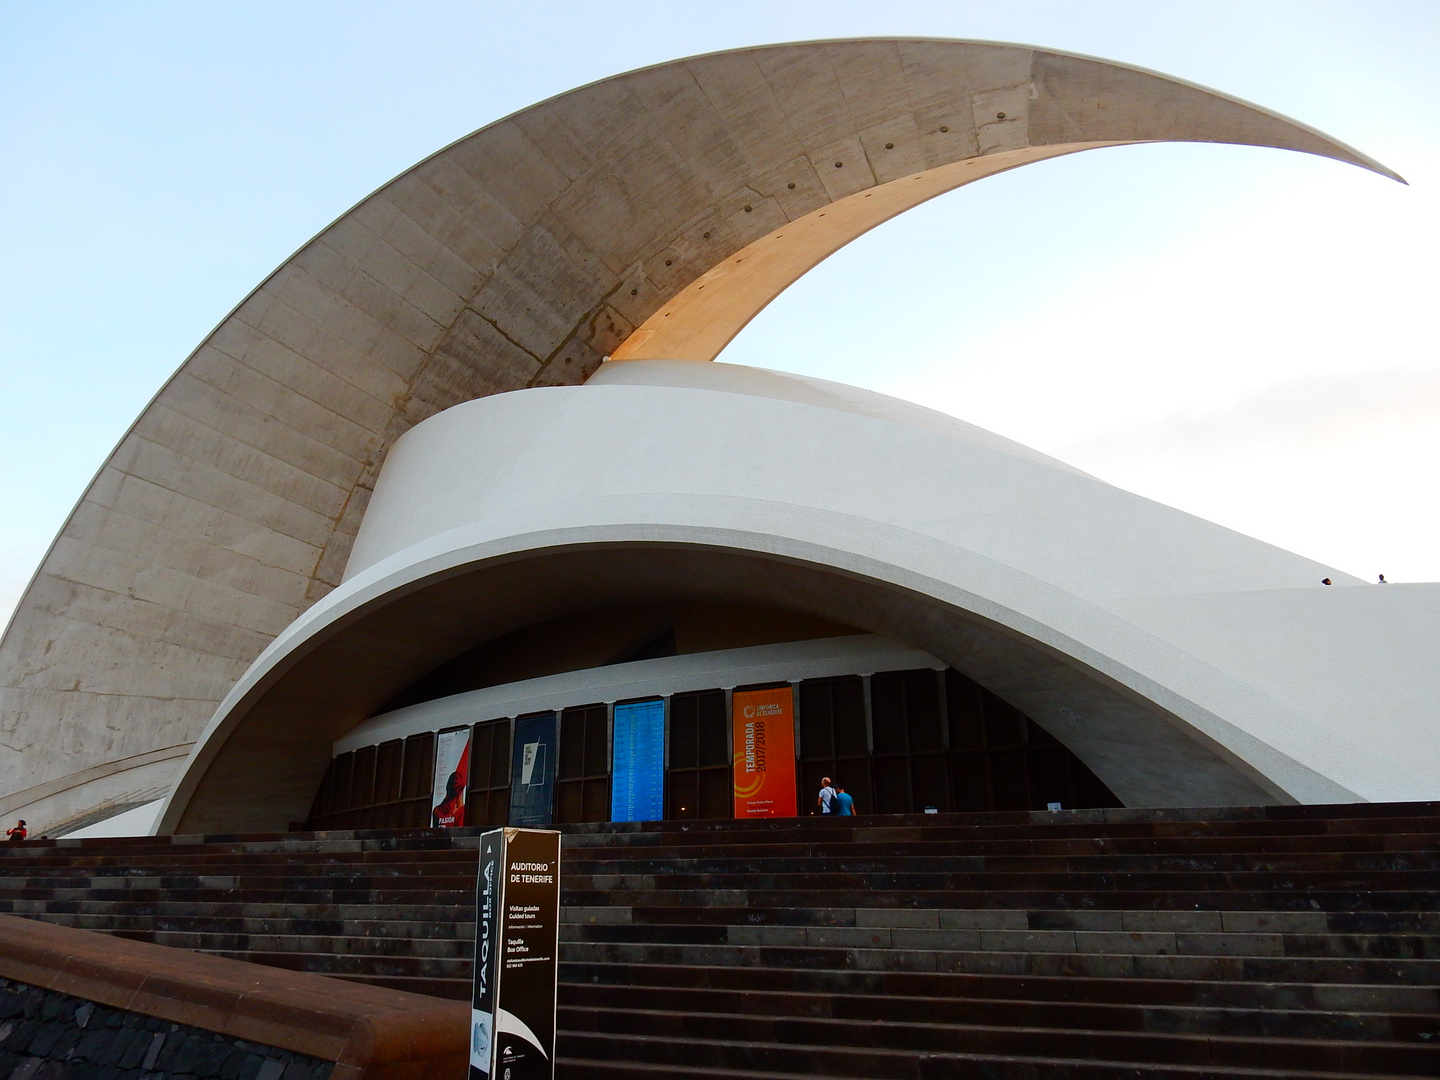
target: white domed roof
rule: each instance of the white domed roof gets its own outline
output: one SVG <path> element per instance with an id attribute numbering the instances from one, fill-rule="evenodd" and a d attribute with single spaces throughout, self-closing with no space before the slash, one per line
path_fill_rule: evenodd
<path id="1" fill-rule="evenodd" d="M 789 401 L 871 417 L 926 431 L 1084 475 L 1081 470 L 1024 445 L 944 413 L 911 402 L 845 384 L 768 369 L 715 362 L 656 360 L 607 361 L 589 380 L 587 385 L 640 385 L 691 388 Z"/>

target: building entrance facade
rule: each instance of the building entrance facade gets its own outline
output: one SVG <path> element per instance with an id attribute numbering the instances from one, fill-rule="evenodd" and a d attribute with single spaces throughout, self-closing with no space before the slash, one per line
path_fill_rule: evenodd
<path id="1" fill-rule="evenodd" d="M 792 795 L 798 815 L 814 814 L 821 781 L 828 776 L 853 796 L 856 814 L 912 814 L 963 811 L 1068 809 L 1121 806 L 1119 799 L 1074 754 L 1023 713 L 954 669 L 917 668 L 693 690 L 615 702 L 593 702 L 414 734 L 336 753 L 330 764 L 305 825 L 311 829 L 420 828 L 438 824 L 437 809 L 447 795 L 435 779 L 450 780 L 457 771 L 439 760 L 437 747 L 446 734 L 466 742 L 464 826 L 532 825 L 625 820 L 700 820 L 765 815 L 736 800 L 754 751 L 737 738 L 736 694 L 771 690 L 766 700 L 789 701 L 793 757 L 761 749 L 769 783 Z M 616 745 L 616 708 L 654 702 L 656 751 L 643 761 L 636 759 L 633 734 Z M 617 775 L 632 789 L 637 775 L 658 790 L 649 807 L 614 797 Z M 554 747 L 534 733 L 554 732 Z"/>

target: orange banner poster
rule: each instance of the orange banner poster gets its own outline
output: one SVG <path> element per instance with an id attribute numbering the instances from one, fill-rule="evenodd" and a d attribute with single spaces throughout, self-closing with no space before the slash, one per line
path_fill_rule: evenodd
<path id="1" fill-rule="evenodd" d="M 787 686 L 765 690 L 736 692 L 732 695 L 733 773 L 734 814 L 736 818 L 775 817 L 794 817 L 797 812 L 792 689 Z"/>

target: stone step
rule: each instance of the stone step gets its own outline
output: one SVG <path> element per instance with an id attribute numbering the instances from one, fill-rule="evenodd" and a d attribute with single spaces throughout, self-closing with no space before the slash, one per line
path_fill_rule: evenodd
<path id="1" fill-rule="evenodd" d="M 870 853 L 843 850 L 838 844 L 836 852 L 821 852 L 711 855 L 647 853 L 644 858 L 590 857 L 562 856 L 566 871 L 577 874 L 616 873 L 782 873 L 818 863 L 833 873 L 909 872 L 940 873 L 969 870 L 990 873 L 1286 873 L 1306 875 L 1367 872 L 1422 873 L 1440 869 L 1440 853 L 1417 851 L 1299 853 L 1287 856 L 1266 852 L 1201 855 L 1187 852 L 1056 854 L 1001 854 L 905 851 L 894 848 Z"/>
<path id="2" fill-rule="evenodd" d="M 1431 1017 L 1396 1014 L 1270 1009 L 1244 1009 L 1132 1003 L 1053 1002 L 996 998 L 906 998 L 852 994 L 815 995 L 792 992 L 729 991 L 566 984 L 559 995 L 563 1023 L 571 1007 L 778 1017 L 803 1017 L 862 1022 L 903 1022 L 921 1016 L 929 1023 L 982 1025 L 988 1027 L 1038 1027 L 1175 1034 L 1408 1042 L 1426 1043 L 1436 1024 Z"/>
<path id="3" fill-rule="evenodd" d="M 1141 910 L 1258 912 L 1301 911 L 1340 915 L 1335 932 L 1384 932 L 1408 927 L 1413 933 L 1430 933 L 1435 893 L 1419 891 L 1403 893 L 1329 892 L 1308 893 L 1116 892 L 998 892 L 967 890 L 909 891 L 898 889 L 805 890 L 731 889 L 637 889 L 618 884 L 613 889 L 562 890 L 562 904 L 579 908 L 625 907 L 636 913 L 633 921 L 770 922 L 772 913 L 833 910 L 843 913 L 860 908 L 981 909 L 1016 911 L 1073 909 L 1089 912 L 1120 912 Z M 363 889 L 304 893 L 234 891 L 167 895 L 159 892 L 128 895 L 70 890 L 47 893 L 36 891 L 0 898 L 0 912 L 19 915 L 73 912 L 103 913 L 102 903 L 145 914 L 165 910 L 237 914 L 303 906 L 322 912 L 363 907 L 412 911 L 447 908 L 451 917 L 472 918 L 474 888 L 463 890 L 399 892 Z"/>
<path id="4" fill-rule="evenodd" d="M 996 1055 L 977 1056 L 957 1055 L 935 1060 L 940 1072 L 917 1071 L 909 1075 L 916 1080 L 958 1076 L 982 1076 L 991 1080 L 1282 1080 L 1291 1075 L 1309 1080 L 1369 1080 L 1352 1074 L 1304 1072 L 1291 1074 L 1278 1070 L 1172 1066 L 1138 1066 L 1126 1063 L 1087 1062 L 1064 1059 L 1012 1058 Z M 628 1080 L 632 1078 L 663 1077 L 667 1080 L 798 1080 L 811 1074 L 711 1067 L 692 1062 L 684 1065 L 628 1061 L 624 1059 L 573 1058 L 556 1055 L 557 1075 L 572 1080 Z M 925 1056 L 927 1067 L 932 1058 Z"/>
<path id="5" fill-rule="evenodd" d="M 770 873 L 755 872 L 691 873 L 672 871 L 636 874 L 585 874 L 562 867 L 568 891 L 606 887 L 598 883 L 619 877 L 628 882 L 645 882 L 628 887 L 677 889 L 828 890 L 884 889 L 910 891 L 993 891 L 1048 890 L 1085 892 L 1114 890 L 1168 893 L 1186 891 L 1274 892 L 1355 890 L 1368 892 L 1435 891 L 1440 888 L 1440 871 L 1375 871 L 1295 875 L 1258 871 L 1223 872 L 1163 871 L 1140 873 L 1026 873 L 965 868 L 929 871 L 880 868 L 845 871 L 821 866 Z M 437 882 L 437 888 L 459 888 L 461 883 L 450 877 Z M 330 887 L 321 880 L 315 883 L 316 889 Z M 385 888 L 400 888 L 387 882 Z"/>
<path id="6" fill-rule="evenodd" d="M 1178 811 L 1126 810 L 936 815 L 856 818 L 854 826 L 816 817 L 783 823 L 816 835 L 843 828 L 848 835 L 882 833 L 888 837 L 922 827 L 929 831 L 951 828 L 973 834 L 983 830 L 1133 834 L 1157 832 L 1178 835 L 1199 831 L 1214 835 L 1254 832 L 1270 835 L 1329 833 L 1381 832 L 1409 825 L 1416 831 L 1436 832 L 1435 803 L 1370 805 L 1362 813 L 1349 806 L 1268 808 L 1191 808 Z M 179 852 L 200 847 L 250 852 L 269 852 L 302 848 L 311 852 L 382 851 L 404 846 L 409 849 L 474 847 L 481 829 L 468 830 L 344 831 L 251 837 L 191 836 L 133 839 L 122 845 L 112 841 L 56 840 L 30 849 L 81 853 L 120 846 L 133 854 Z M 763 843 L 774 822 L 710 821 L 684 825 L 652 823 L 637 828 L 608 825 L 561 827 L 579 845 L 598 835 L 604 844 L 679 842 L 722 833 L 742 833 L 748 843 Z"/>
<path id="7" fill-rule="evenodd" d="M 1364 854 L 1391 852 L 1423 852 L 1434 848 L 1436 832 L 1410 833 L 1213 836 L 1205 832 L 1190 836 L 1099 836 L 1090 834 L 1066 837 L 989 839 L 966 835 L 943 840 L 926 834 L 920 839 L 882 842 L 826 839 L 773 841 L 759 845 L 731 838 L 672 845 L 615 843 L 610 836 L 563 836 L 562 849 L 568 859 L 610 858 L 643 860 L 659 857 L 661 853 L 687 858 L 743 858 L 760 852 L 766 857 L 826 856 L 848 853 L 862 857 L 881 856 L 898 851 L 915 855 L 1054 856 L 1058 857 L 1103 855 L 1134 856 L 1184 854 L 1219 857 L 1227 855 Z"/>
<path id="8" fill-rule="evenodd" d="M 1272 982 L 1440 983 L 1440 962 L 1421 960 L 1330 959 L 1326 958 L 1181 956 L 1122 953 L 1035 952 L 1017 949 L 933 950 L 831 946 L 637 945 L 616 943 L 568 942 L 561 944 L 560 957 L 565 963 L 635 963 L 753 968 L 788 967 L 849 971 L 970 972 L 1021 975 L 1083 975 L 1108 978 L 1201 980 L 1206 981 L 1259 979 Z M 469 979 L 473 970 L 469 958 L 420 955 L 263 950 L 241 944 L 231 949 L 220 945 L 200 950 L 288 969 L 356 975 L 397 975 Z"/>
<path id="9" fill-rule="evenodd" d="M 775 967 L 763 969 L 694 965 L 579 963 L 561 961 L 560 984 L 671 989 L 711 989 L 743 992 L 793 992 L 817 998 L 843 994 L 873 995 L 900 1001 L 912 998 L 998 998 L 1042 1001 L 1195 1006 L 1229 1009 L 1304 1009 L 1337 1012 L 1412 1013 L 1433 1024 L 1440 1009 L 1440 990 L 1435 985 L 1270 982 L 1263 980 L 1132 979 L 1070 973 L 1055 975 L 1016 975 L 1001 973 L 870 971 Z"/>
<path id="10" fill-rule="evenodd" d="M 123 900 L 91 900 L 56 902 L 41 900 L 10 901 L 0 900 L 0 910 L 17 915 L 48 918 L 50 914 L 119 915 L 133 914 L 147 918 L 285 919 L 304 920 L 317 918 L 368 921 L 407 922 L 440 922 L 462 919 L 468 923 L 473 917 L 473 897 L 471 905 L 464 907 L 442 904 L 331 904 L 211 902 L 174 901 L 137 904 Z"/>
<path id="11" fill-rule="evenodd" d="M 1206 816 L 1203 811 L 1187 819 L 1162 820 L 1163 810 L 1138 810 L 1130 820 L 1101 820 L 1103 812 L 1080 811 L 1034 815 L 1034 821 L 991 815 L 858 816 L 848 821 L 806 816 L 785 821 L 708 820 L 682 825 L 674 823 L 647 823 L 643 828 L 623 828 L 616 824 L 561 825 L 567 844 L 623 847 L 674 846 L 723 842 L 744 842 L 758 847 L 766 844 L 843 839 L 862 843 L 922 840 L 1104 837 L 1133 838 L 1154 837 L 1335 836 L 1404 834 L 1433 835 L 1439 832 L 1433 803 L 1426 811 L 1365 818 L 1327 817 L 1287 820 Z"/>
<path id="12" fill-rule="evenodd" d="M 133 936 L 139 932 L 240 936 L 276 935 L 306 937 L 321 936 L 336 939 L 368 939 L 406 941 L 459 941 L 470 947 L 474 937 L 474 923 L 328 919 L 321 917 L 297 919 L 168 917 L 139 915 L 132 913 L 93 915 L 67 913 L 48 916 L 46 921 L 82 929 Z"/>
<path id="13" fill-rule="evenodd" d="M 1370 829 L 1319 822 L 1303 828 L 1235 827 L 1224 822 L 1116 827 L 1073 825 L 1066 827 L 1019 826 L 999 828 L 965 824 L 856 828 L 834 825 L 809 830 L 800 818 L 783 830 L 704 829 L 666 833 L 632 833 L 615 826 L 603 832 L 576 833 L 577 826 L 560 826 L 563 848 L 579 858 L 596 851 L 615 857 L 645 857 L 658 851 L 703 853 L 736 849 L 764 854 L 831 850 L 845 846 L 861 852 L 894 849 L 921 851 L 979 850 L 1006 853 L 1078 853 L 1180 851 L 1372 850 L 1398 846 L 1416 850 L 1432 847 L 1440 829 L 1431 819 L 1414 819 Z M 255 845 L 195 844 L 139 848 L 104 840 L 66 847 L 62 841 L 32 842 L 23 849 L 25 862 L 35 865 L 122 866 L 126 861 L 180 865 L 249 861 L 265 864 L 336 861 L 364 861 L 379 865 L 392 861 L 462 861 L 475 858 L 479 834 L 456 830 L 426 838 L 395 835 L 391 841 L 317 845 L 299 838 Z M 12 851 L 0 855 L 0 860 L 22 857 Z"/>
<path id="14" fill-rule="evenodd" d="M 209 865 L 323 865 L 327 863 L 364 863 L 372 865 L 388 865 L 394 863 L 464 863 L 475 860 L 475 844 L 459 847 L 441 837 L 442 845 L 411 845 L 402 840 L 379 849 L 352 844 L 333 850 L 320 850 L 304 841 L 283 841 L 258 846 L 258 850 L 223 844 L 203 844 L 138 851 L 110 841 L 94 841 L 98 847 L 72 848 L 49 847 L 45 844 L 27 844 L 23 860 L 25 865 L 72 865 L 76 867 L 124 867 L 128 864 L 171 865 L 178 867 L 205 867 Z M 0 866 L 9 858 L 19 860 L 20 855 L 0 852 Z"/>
<path id="15" fill-rule="evenodd" d="M 917 908 L 863 908 L 635 907 L 615 905 L 562 907 L 562 924 L 630 923 L 711 925 L 862 926 L 901 928 L 1012 930 L 1047 929 L 1318 934 L 1440 933 L 1440 912 L 1360 912 L 1220 910 L 1061 910 Z M 87 920 L 66 923 L 92 929 L 130 926 L 124 919 L 165 921 L 196 920 L 228 932 L 269 932 L 284 923 L 325 926 L 324 933 L 370 933 L 367 927 L 394 926 L 407 933 L 424 931 L 427 936 L 471 935 L 470 909 L 443 905 L 331 905 L 168 902 L 138 905 L 121 900 L 87 900 L 76 902 L 18 901 L 11 905 L 12 913 L 33 916 L 87 916 Z"/>
<path id="16" fill-rule="evenodd" d="M 1440 958 L 1440 935 L 1421 933 L 1341 933 L 1328 930 L 1326 914 L 1315 912 L 1131 912 L 883 909 L 802 910 L 778 913 L 780 918 L 755 919 L 755 912 L 733 911 L 750 921 L 678 920 L 636 920 L 634 908 L 563 908 L 561 930 L 564 940 L 783 945 L 850 943 L 877 947 L 1004 948 L 1015 941 L 1039 951 L 1123 951 L 1201 955 L 1340 956 L 1424 959 Z M 386 908 L 357 919 L 311 907 L 279 917 L 256 917 L 243 910 L 232 914 L 137 912 L 124 904 L 86 904 L 103 912 L 36 911 L 50 921 L 85 929 L 130 934 L 171 932 L 198 935 L 273 935 L 473 941 L 473 923 L 445 910 L 424 913 L 439 917 L 411 921 L 398 917 L 407 913 Z"/>
<path id="17" fill-rule="evenodd" d="M 566 885 L 562 874 L 562 903 L 572 906 L 628 906 L 636 909 L 737 907 L 758 910 L 835 907 L 842 909 L 864 907 L 1129 910 L 1143 909 L 1241 911 L 1307 910 L 1330 912 L 1434 912 L 1434 890 L 1394 891 L 1347 890 L 1251 892 L 1234 891 L 1068 890 L 934 890 L 869 888 L 844 890 L 736 888 L 657 888 L 649 881 L 596 880 L 588 890 Z"/>
<path id="18" fill-rule="evenodd" d="M 1046 1039 L 1047 1031 L 1031 1029 L 974 1033 L 970 1042 L 991 1048 L 976 1050 L 936 1050 L 912 1040 L 931 1034 L 944 1041 L 943 1029 L 933 1033 L 913 1024 L 890 1032 L 885 1024 L 864 1033 L 873 1037 L 911 1040 L 900 1046 L 793 1045 L 771 1040 L 775 1025 L 758 1022 L 704 1039 L 693 1034 L 664 1035 L 566 1030 L 556 1054 L 588 1061 L 633 1061 L 672 1068 L 670 1075 L 684 1076 L 695 1061 L 752 1075 L 783 1073 L 905 1080 L 947 1076 L 1088 1080 L 1146 1077 L 1155 1080 L 1198 1080 L 1199 1076 L 1275 1080 L 1282 1076 L 1334 1080 L 1390 1074 L 1423 1075 L 1408 1068 L 1414 1046 L 1363 1047 L 1367 1053 L 1338 1053 L 1327 1062 L 1319 1044 L 1311 1044 L 1304 1058 L 1320 1058 L 1307 1069 L 1288 1053 L 1293 1045 L 1277 1040 L 1222 1040 L 1213 1045 L 1210 1039 L 1150 1041 L 1154 1051 L 1166 1050 L 1182 1060 L 1105 1059 L 1103 1053 L 1139 1053 L 1138 1040 L 1081 1031 L 1064 1033 L 1060 1040 Z M 1055 1046 L 1048 1055 L 1037 1050 L 1039 1042 Z M 1092 1053 L 1089 1058 L 1076 1055 L 1076 1049 Z"/>
<path id="19" fill-rule="evenodd" d="M 1037 951 L 1020 947 L 961 949 L 899 948 L 849 946 L 619 943 L 570 941 L 561 943 L 560 958 L 571 963 L 600 962 L 614 964 L 724 965 L 747 968 L 788 967 L 840 970 L 1001 973 L 1019 975 L 1086 975 L 1111 978 L 1217 980 L 1259 980 L 1293 982 L 1404 983 L 1432 985 L 1440 982 L 1440 960 L 1406 959 L 1151 954 L 1124 952 Z"/>
<path id="20" fill-rule="evenodd" d="M 303 957 L 319 956 L 374 957 L 412 957 L 425 960 L 444 960 L 469 965 L 473 956 L 473 939 L 402 938 L 383 936 L 336 936 L 297 934 L 253 933 L 225 934 L 159 930 L 123 930 L 115 932 L 115 936 L 172 947 L 207 952 L 222 952 L 227 955 L 247 955 L 257 958 L 281 954 Z"/>
<path id="21" fill-rule="evenodd" d="M 1263 855 L 1225 857 L 1165 856 L 1057 856 L 911 855 L 893 852 L 883 856 L 791 855 L 779 858 L 726 858 L 562 859 L 565 875 L 577 883 L 606 875 L 723 879 L 738 876 L 780 881 L 796 875 L 822 875 L 832 881 L 886 875 L 962 880 L 973 874 L 1008 883 L 1019 876 L 1071 882 L 1077 887 L 1099 877 L 1156 882 L 1156 887 L 1173 888 L 1176 882 L 1237 878 L 1252 889 L 1273 882 L 1290 889 L 1298 881 L 1315 883 L 1366 878 L 1376 888 L 1389 881 L 1425 887 L 1440 875 L 1440 854 L 1400 852 L 1274 858 Z M 0 890 L 84 888 L 93 889 L 213 889 L 217 888 L 292 889 L 330 888 L 341 882 L 382 882 L 393 888 L 417 887 L 420 881 L 451 888 L 474 878 L 476 863 L 340 864 L 321 867 L 245 867 L 227 863 L 204 868 L 204 873 L 186 873 L 174 868 L 130 865 L 124 868 L 27 867 L 22 875 L 0 864 Z"/>
<path id="22" fill-rule="evenodd" d="M 561 1009 L 556 1024 L 568 1035 L 577 1032 L 722 1041 L 742 1032 L 749 1038 L 801 1052 L 843 1049 L 865 1053 L 873 1050 L 1067 1057 L 1117 1062 L 1206 1065 L 1261 1064 L 1301 1071 L 1379 1072 L 1404 1075 L 1435 1075 L 1440 1069 L 1440 1046 L 1417 1040 L 1405 1041 L 1230 1035 L 1211 1032 L 1106 1030 L 1099 1028 L 940 1022 L 929 1016 L 877 1019 L 682 1011 L 678 1008 L 638 1009 L 568 1005 Z M 771 1066 L 788 1067 L 780 1057 Z"/>
<path id="23" fill-rule="evenodd" d="M 975 850 L 971 845 L 805 845 L 778 850 L 747 850 L 738 844 L 720 850 L 679 848 L 636 851 L 608 848 L 564 850 L 563 861 L 572 873 L 781 873 L 819 864 L 836 873 L 885 871 L 942 872 L 978 871 L 1040 873 L 1278 873 L 1329 874 L 1355 872 L 1433 873 L 1440 864 L 1433 840 L 1423 845 L 1382 850 L 1277 852 L 1260 843 L 1255 850 L 1214 853 L 1189 851 L 1176 844 L 1156 845 L 1153 851 L 1133 852 L 1094 849 L 1064 852 Z M 472 876 L 476 863 L 473 852 L 465 856 L 423 861 L 397 858 L 383 861 L 355 858 L 266 860 L 239 858 L 200 861 L 186 865 L 130 858 L 103 866 L 0 859 L 0 880 L 7 888 L 26 887 L 29 880 L 49 882 L 143 879 L 184 884 L 208 878 L 241 875 L 263 881 L 317 880 L 328 877 Z"/>
<path id="24" fill-rule="evenodd" d="M 1399 891 L 1325 889 L 1288 891 L 1099 889 L 910 888 L 902 884 L 827 889 L 821 888 L 776 888 L 741 881 L 726 887 L 696 885 L 692 882 L 639 878 L 595 880 L 586 888 L 577 887 L 562 877 L 562 903 L 572 907 L 628 907 L 636 909 L 705 909 L 741 907 L 754 910 L 883 908 L 887 907 L 1118 911 L 1147 909 L 1177 911 L 1290 911 L 1405 914 L 1423 924 L 1423 916 L 1434 914 L 1434 891 L 1419 889 Z M 411 890 L 361 886 L 320 890 L 254 890 L 248 889 L 162 890 L 58 889 L 12 890 L 0 896 L 0 910 L 15 913 L 46 909 L 35 905 L 91 904 L 109 902 L 141 907 L 183 905 L 434 907 L 461 909 L 473 906 L 473 882 L 463 889 L 420 888 Z"/>
<path id="25" fill-rule="evenodd" d="M 630 1080 L 647 1077 L 681 1080 L 810 1080 L 808 1074 L 761 1072 L 749 1069 L 741 1071 L 692 1065 L 679 1068 L 669 1064 L 655 1064 L 625 1061 L 603 1061 L 566 1057 L 556 1052 L 556 1075 L 575 1080 Z"/>
<path id="26" fill-rule="evenodd" d="M 99 900 L 111 900 L 141 904 L 172 902 L 217 903 L 330 905 L 335 904 L 368 904 L 384 906 L 414 904 L 424 899 L 434 904 L 457 908 L 474 907 L 474 883 L 472 879 L 462 888 L 426 888 L 422 886 L 407 889 L 355 887 L 307 890 L 275 889 L 271 890 L 223 889 L 132 890 L 42 889 L 14 890 L 7 892 L 5 905 L 0 905 L 0 910 L 20 914 L 12 905 L 19 901 L 80 902 Z"/>
<path id="27" fill-rule="evenodd" d="M 684 923 L 738 926 L 870 926 L 939 930 L 1125 930 L 1212 933 L 1416 933 L 1421 936 L 1440 932 L 1440 912 L 1377 913 L 1362 927 L 1348 914 L 1325 912 L 1202 912 L 1198 910 L 1093 910 L 925 909 L 914 907 L 799 907 L 795 909 L 705 909 L 691 909 Z M 589 907 L 570 906 L 560 908 L 560 925 L 590 926 L 609 923 L 669 923 L 676 909 L 639 909 L 617 906 Z"/>
<path id="28" fill-rule="evenodd" d="M 470 873 L 425 876 L 417 874 L 372 874 L 368 872 L 314 874 L 310 876 L 210 875 L 199 877 L 167 877 L 25 878 L 0 879 L 0 891 L 7 895 L 26 895 L 32 892 L 59 894 L 77 893 L 114 894 L 120 899 L 151 894 L 178 895 L 239 892 L 250 893 L 285 892 L 304 894 L 346 890 L 384 890 L 396 892 L 449 891 L 474 888 L 475 872 Z"/>
<path id="29" fill-rule="evenodd" d="M 1440 960 L 1440 936 L 1410 935 L 1350 935 L 1218 932 L 1038 929 L 951 929 L 870 927 L 729 925 L 579 924 L 562 924 L 560 939 L 566 942 L 661 944 L 724 944 L 740 946 L 797 946 L 955 951 L 999 951 L 1260 957 L 1339 957 Z"/>

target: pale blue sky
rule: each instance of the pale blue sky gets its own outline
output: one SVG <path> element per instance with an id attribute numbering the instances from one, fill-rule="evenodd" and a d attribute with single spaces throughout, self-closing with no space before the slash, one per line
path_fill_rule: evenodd
<path id="1" fill-rule="evenodd" d="M 223 315 L 280 262 L 353 203 L 437 148 L 507 113 L 590 80 L 695 53 L 774 41 L 874 35 L 926 35 L 1020 41 L 1143 65 L 1258 102 L 1349 142 L 1408 177 L 1408 188 L 1333 162 L 1273 151 L 1205 146 L 1119 148 L 1037 165 L 946 196 L 867 236 L 804 279 L 747 329 L 721 359 L 816 374 L 910 397 L 1025 441 L 1121 485 L 1367 577 L 1440 580 L 1440 361 L 1433 332 L 1440 222 L 1440 3 L 1415 3 L 783 3 L 328 3 L 0 3 L 0 385 L 9 414 L 0 430 L 5 514 L 0 532 L 0 615 L 2 619 L 85 485 L 144 404 Z"/>

